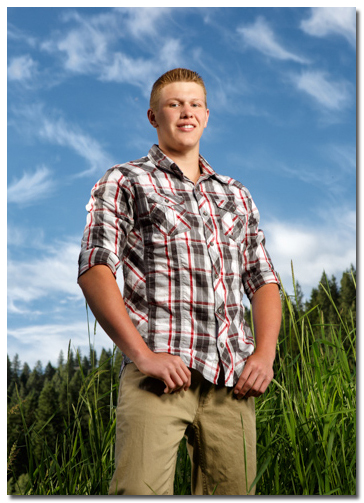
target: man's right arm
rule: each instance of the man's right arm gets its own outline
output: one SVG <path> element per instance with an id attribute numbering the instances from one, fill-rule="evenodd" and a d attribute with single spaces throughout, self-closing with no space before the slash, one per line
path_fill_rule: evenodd
<path id="1" fill-rule="evenodd" d="M 165 353 L 155 353 L 150 350 L 130 318 L 127 311 L 119 288 L 113 274 L 107 265 L 99 264 L 92 267 L 79 277 L 78 281 L 88 304 L 98 322 L 120 350 L 134 362 L 140 371 L 146 375 L 162 380 L 166 384 L 165 393 L 169 393 L 183 389 L 187 390 L 191 383 L 191 373 L 179 356 L 172 355 Z"/>

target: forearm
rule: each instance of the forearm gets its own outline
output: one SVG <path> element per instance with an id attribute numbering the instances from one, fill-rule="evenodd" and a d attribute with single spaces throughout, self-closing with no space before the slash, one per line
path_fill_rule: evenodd
<path id="1" fill-rule="evenodd" d="M 114 277 L 108 266 L 104 265 L 96 265 L 80 276 L 79 283 L 88 304 L 95 317 L 100 325 L 120 350 L 128 356 L 133 361 L 148 357 L 152 353 L 149 349 L 131 320 L 126 309 L 120 290 Z"/>
<path id="2" fill-rule="evenodd" d="M 254 352 L 247 360 L 242 373 L 235 387 L 234 392 L 238 398 L 253 396 L 257 397 L 265 392 L 273 377 L 273 364 L 276 351 L 276 347 L 281 321 L 281 303 L 277 284 L 266 284 L 255 292 L 252 301 L 252 305 L 254 328 L 256 343 L 256 348 Z"/>
<path id="3" fill-rule="evenodd" d="M 281 301 L 277 284 L 266 284 L 255 292 L 252 301 L 252 306 L 254 329 L 256 344 L 255 353 L 270 359 L 273 363 L 275 356 L 277 343 L 281 322 L 281 316 L 282 310 L 281 305 Z"/>

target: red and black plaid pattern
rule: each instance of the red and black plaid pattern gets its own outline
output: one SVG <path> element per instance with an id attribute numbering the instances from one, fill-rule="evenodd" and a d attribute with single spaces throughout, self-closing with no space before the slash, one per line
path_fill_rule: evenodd
<path id="1" fill-rule="evenodd" d="M 196 185 L 183 175 L 182 171 L 155 144 L 146 156 L 136 161 L 114 166 L 94 186 L 87 207 L 88 213 L 79 260 L 79 276 L 95 264 L 107 264 L 115 275 L 118 267 L 122 264 L 124 283 L 123 297 L 130 317 L 151 350 L 179 355 L 188 367 L 198 369 L 209 382 L 217 383 L 221 365 L 223 366 L 226 386 L 233 386 L 240 376 L 247 358 L 254 350 L 251 332 L 244 322 L 243 292 L 251 299 L 257 289 L 267 283 L 280 283 L 266 249 L 263 232 L 258 230 L 259 214 L 248 190 L 234 179 L 216 174 L 203 157 L 199 158 L 203 174 Z"/>

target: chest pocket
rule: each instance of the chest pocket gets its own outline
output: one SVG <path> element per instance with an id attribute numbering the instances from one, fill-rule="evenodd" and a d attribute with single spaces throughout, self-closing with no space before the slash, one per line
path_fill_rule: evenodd
<path id="1" fill-rule="evenodd" d="M 211 193 L 212 198 L 217 209 L 217 213 L 220 218 L 223 234 L 237 242 L 243 241 L 246 233 L 246 224 L 247 218 L 244 209 L 237 206 L 233 196 L 219 196 Z"/>
<path id="2" fill-rule="evenodd" d="M 178 234 L 191 230 L 191 223 L 189 222 L 187 210 L 185 206 L 185 201 L 177 196 L 161 195 L 153 192 L 147 195 L 149 210 L 149 217 L 154 227 L 159 230 L 162 234 L 172 237 Z"/>

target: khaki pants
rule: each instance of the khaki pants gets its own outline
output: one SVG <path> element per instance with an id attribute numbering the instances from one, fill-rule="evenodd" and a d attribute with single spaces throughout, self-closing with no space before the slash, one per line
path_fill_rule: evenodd
<path id="1" fill-rule="evenodd" d="M 238 400 L 233 396 L 233 389 L 220 385 L 214 385 L 205 380 L 199 372 L 192 370 L 192 383 L 189 390 L 171 394 L 164 394 L 164 383 L 141 373 L 134 364 L 130 363 L 123 370 L 120 383 L 117 412 L 115 459 L 116 468 L 110 485 L 109 494 L 140 495 L 172 495 L 178 447 L 184 435 L 187 437 L 187 445 L 192 467 L 191 481 L 192 495 L 208 495 L 213 493 L 217 495 L 246 495 L 256 475 L 256 442 L 254 398 Z M 254 494 L 254 487 L 249 494 Z"/>

